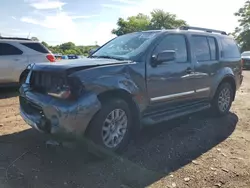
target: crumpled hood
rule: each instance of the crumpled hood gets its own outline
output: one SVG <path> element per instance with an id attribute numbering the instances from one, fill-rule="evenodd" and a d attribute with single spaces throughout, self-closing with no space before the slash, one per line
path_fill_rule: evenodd
<path id="1" fill-rule="evenodd" d="M 86 59 L 67 60 L 63 60 L 59 62 L 49 63 L 38 63 L 33 65 L 32 70 L 38 71 L 53 72 L 66 72 L 64 71 L 70 72 L 74 72 L 74 70 L 82 70 L 99 66 L 110 65 L 127 64 L 131 62 L 132 61 L 126 60 L 122 61 L 111 59 L 104 59 L 88 58 L 84 58 Z"/>

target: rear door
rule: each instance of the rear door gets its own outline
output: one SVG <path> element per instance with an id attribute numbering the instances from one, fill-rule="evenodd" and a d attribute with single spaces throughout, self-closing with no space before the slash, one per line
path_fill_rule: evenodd
<path id="1" fill-rule="evenodd" d="M 219 70 L 219 60 L 218 43 L 216 38 L 211 36 L 199 35 L 191 35 L 191 46 L 193 54 L 194 67 L 193 82 L 197 99 L 208 99 L 209 97 L 213 81 L 213 79 L 216 75 L 216 71 Z"/>
<path id="2" fill-rule="evenodd" d="M 23 51 L 11 44 L 3 42 L 0 42 L 0 83 L 3 84 L 7 84 L 20 81 L 19 80 L 20 73 L 15 70 L 18 70 L 20 66 L 22 67 L 28 60 L 27 61 L 27 56 L 23 55 Z"/>

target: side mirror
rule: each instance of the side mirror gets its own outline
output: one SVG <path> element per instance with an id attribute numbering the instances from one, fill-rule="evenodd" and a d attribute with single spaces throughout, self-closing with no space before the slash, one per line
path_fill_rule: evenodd
<path id="1" fill-rule="evenodd" d="M 89 51 L 89 55 L 91 55 L 97 51 L 98 49 L 99 48 L 94 48 Z"/>
<path id="2" fill-rule="evenodd" d="M 152 62 L 154 66 L 156 66 L 163 63 L 164 62 L 174 61 L 176 58 L 176 52 L 173 50 L 165 50 L 167 51 L 163 51 L 152 57 Z"/>

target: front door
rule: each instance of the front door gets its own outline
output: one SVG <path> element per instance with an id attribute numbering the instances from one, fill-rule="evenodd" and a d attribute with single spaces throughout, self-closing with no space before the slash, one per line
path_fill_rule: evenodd
<path id="1" fill-rule="evenodd" d="M 159 43 L 154 50 L 152 55 L 156 55 L 160 52 L 167 50 L 174 50 L 176 53 L 176 59 L 173 61 L 163 63 L 155 67 L 148 63 L 147 64 L 147 87 L 151 105 L 149 106 L 168 106 L 175 105 L 178 103 L 182 104 L 187 102 L 193 99 L 195 93 L 194 89 L 194 85 L 192 83 L 193 66 L 192 65 L 190 56 L 189 47 L 186 36 L 181 34 L 167 34 Z"/>

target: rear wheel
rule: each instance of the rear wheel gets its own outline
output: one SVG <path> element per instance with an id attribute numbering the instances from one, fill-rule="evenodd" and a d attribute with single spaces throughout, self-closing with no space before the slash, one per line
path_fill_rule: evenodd
<path id="1" fill-rule="evenodd" d="M 130 138 L 131 132 L 131 128 L 132 120 L 130 110 L 127 103 L 121 99 L 112 99 L 105 102 L 103 102 L 101 110 L 96 114 L 89 126 L 87 132 L 87 136 L 97 144 L 109 150 L 119 152 L 123 151 L 128 144 Z"/>
<path id="2" fill-rule="evenodd" d="M 229 111 L 231 107 L 233 99 L 234 92 L 232 88 L 231 84 L 224 82 L 226 83 L 222 83 L 217 90 L 217 91 L 214 98 L 212 102 L 212 109 L 214 114 L 220 116 L 226 115 Z"/>

